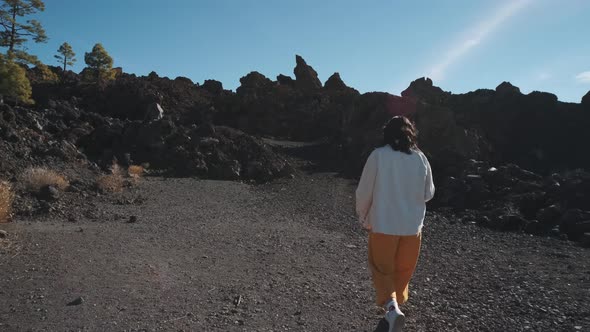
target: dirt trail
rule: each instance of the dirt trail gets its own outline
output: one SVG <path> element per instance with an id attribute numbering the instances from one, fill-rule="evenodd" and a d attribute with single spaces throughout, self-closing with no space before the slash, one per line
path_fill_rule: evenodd
<path id="1" fill-rule="evenodd" d="M 139 189 L 146 202 L 138 205 L 115 205 L 104 202 L 95 203 L 107 218 L 99 221 L 81 220 L 75 223 L 53 220 L 34 221 L 20 220 L 0 227 L 8 231 L 14 246 L 0 254 L 0 331 L 373 331 L 380 322 L 372 307 L 372 293 L 366 262 L 365 235 L 355 224 L 352 206 L 353 183 L 330 174 L 301 175 L 294 179 L 258 186 L 229 182 L 152 178 L 144 179 Z M 427 221 L 423 250 L 412 288 L 410 303 L 406 306 L 408 331 L 590 331 L 590 251 L 563 241 L 489 231 L 470 224 L 459 224 L 431 214 Z M 85 300 L 79 306 L 65 306 L 80 295 Z M 136 223 L 125 222 L 131 214 L 139 217 Z"/>

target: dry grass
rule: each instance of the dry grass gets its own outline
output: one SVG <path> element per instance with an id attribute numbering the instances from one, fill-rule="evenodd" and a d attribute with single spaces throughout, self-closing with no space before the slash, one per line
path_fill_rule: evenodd
<path id="1" fill-rule="evenodd" d="M 105 192 L 122 192 L 125 182 L 123 178 L 123 174 L 118 164 L 114 163 L 111 167 L 111 174 L 103 175 L 98 178 L 96 182 L 96 186 L 100 191 Z"/>
<path id="2" fill-rule="evenodd" d="M 96 182 L 96 185 L 99 190 L 103 192 L 122 192 L 124 184 L 124 180 L 120 175 L 116 174 L 111 174 L 107 175 L 103 175 L 98 178 Z"/>
<path id="3" fill-rule="evenodd" d="M 0 180 L 0 223 L 4 223 L 9 221 L 11 217 L 12 209 L 12 205 L 14 198 L 14 196 L 11 185 L 8 183 Z"/>
<path id="4" fill-rule="evenodd" d="M 60 190 L 65 190 L 69 186 L 69 182 L 67 181 L 65 177 L 59 174 L 54 171 L 41 167 L 36 167 L 34 168 L 29 168 L 22 174 L 21 179 L 22 183 L 28 190 L 32 192 L 36 192 L 40 191 L 44 187 L 49 186 L 53 186 Z"/>
<path id="5" fill-rule="evenodd" d="M 141 178 L 144 172 L 144 168 L 142 166 L 136 165 L 132 165 L 128 167 L 128 173 L 129 177 L 136 179 L 137 179 Z"/>

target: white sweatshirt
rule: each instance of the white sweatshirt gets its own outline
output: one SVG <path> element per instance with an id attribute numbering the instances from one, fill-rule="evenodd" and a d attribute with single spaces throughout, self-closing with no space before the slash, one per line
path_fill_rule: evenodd
<path id="1" fill-rule="evenodd" d="M 426 202 L 433 198 L 435 190 L 430 165 L 425 155 L 420 150 L 413 150 L 411 154 L 396 151 L 387 145 L 374 150 L 369 157 L 365 165 L 356 193 L 356 210 L 361 222 L 365 228 L 369 229 L 373 232 L 394 235 L 415 235 L 421 231 L 426 210 Z"/>

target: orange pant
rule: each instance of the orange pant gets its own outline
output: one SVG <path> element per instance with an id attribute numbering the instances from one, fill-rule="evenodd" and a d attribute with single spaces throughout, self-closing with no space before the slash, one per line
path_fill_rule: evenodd
<path id="1" fill-rule="evenodd" d="M 402 304 L 407 301 L 409 284 L 411 278 L 414 273 L 420 250 L 421 242 L 421 233 L 410 236 L 401 236 L 376 233 L 370 232 L 369 237 L 368 246 L 369 264 L 372 274 L 373 283 L 376 293 L 376 305 L 383 306 L 393 298 L 397 299 L 398 304 Z"/>

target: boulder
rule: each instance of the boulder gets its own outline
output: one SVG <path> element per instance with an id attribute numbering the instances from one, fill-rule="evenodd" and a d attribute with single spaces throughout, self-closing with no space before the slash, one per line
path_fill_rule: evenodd
<path id="1" fill-rule="evenodd" d="M 216 175 L 214 176 L 221 179 L 230 180 L 238 180 L 241 176 L 241 167 L 240 163 L 236 160 L 226 160 L 228 161 L 223 161 L 217 165 L 213 165 L 211 171 Z"/>
<path id="2" fill-rule="evenodd" d="M 214 126 L 210 123 L 205 123 L 197 127 L 194 133 L 196 136 L 203 137 L 213 137 L 216 135 L 216 131 Z"/>
<path id="3" fill-rule="evenodd" d="M 458 209 L 465 209 L 467 206 L 467 194 L 469 190 L 469 186 L 467 184 L 465 180 L 459 179 L 455 177 L 450 176 L 442 179 L 441 178 L 440 185 L 437 185 L 437 192 L 435 196 L 435 202 L 439 205 L 452 207 Z"/>
<path id="4" fill-rule="evenodd" d="M 60 195 L 59 191 L 56 187 L 49 185 L 41 188 L 38 194 L 38 198 L 41 200 L 48 201 L 54 201 L 59 199 Z"/>
<path id="5" fill-rule="evenodd" d="M 578 208 L 586 211 L 590 210 L 590 192 L 590 173 L 580 170 L 572 172 L 568 172 L 563 175 L 565 175 L 561 180 L 560 190 L 556 193 L 559 199 L 567 202 L 569 208 Z"/>
<path id="6" fill-rule="evenodd" d="M 590 212 L 577 209 L 569 209 L 564 213 L 559 222 L 559 227 L 560 233 L 567 235 L 568 239 L 576 241 L 580 239 L 585 230 L 586 226 L 590 219 Z"/>
<path id="7" fill-rule="evenodd" d="M 542 235 L 544 231 L 542 226 L 537 220 L 533 220 L 529 222 L 528 222 L 525 227 L 524 230 L 526 233 L 536 235 Z"/>
<path id="8" fill-rule="evenodd" d="M 550 229 L 559 224 L 559 222 L 562 216 L 562 211 L 560 206 L 556 205 L 552 205 L 540 210 L 537 215 L 537 219 L 545 229 Z"/>
<path id="9" fill-rule="evenodd" d="M 502 215 L 491 224 L 492 228 L 503 231 L 520 231 L 524 229 L 529 222 L 520 215 L 512 214 L 507 215 Z"/>
<path id="10" fill-rule="evenodd" d="M 542 208 L 547 206 L 548 202 L 544 191 L 534 191 L 532 192 L 525 193 L 516 197 L 515 200 L 520 211 L 525 218 L 530 219 L 534 219 Z"/>

